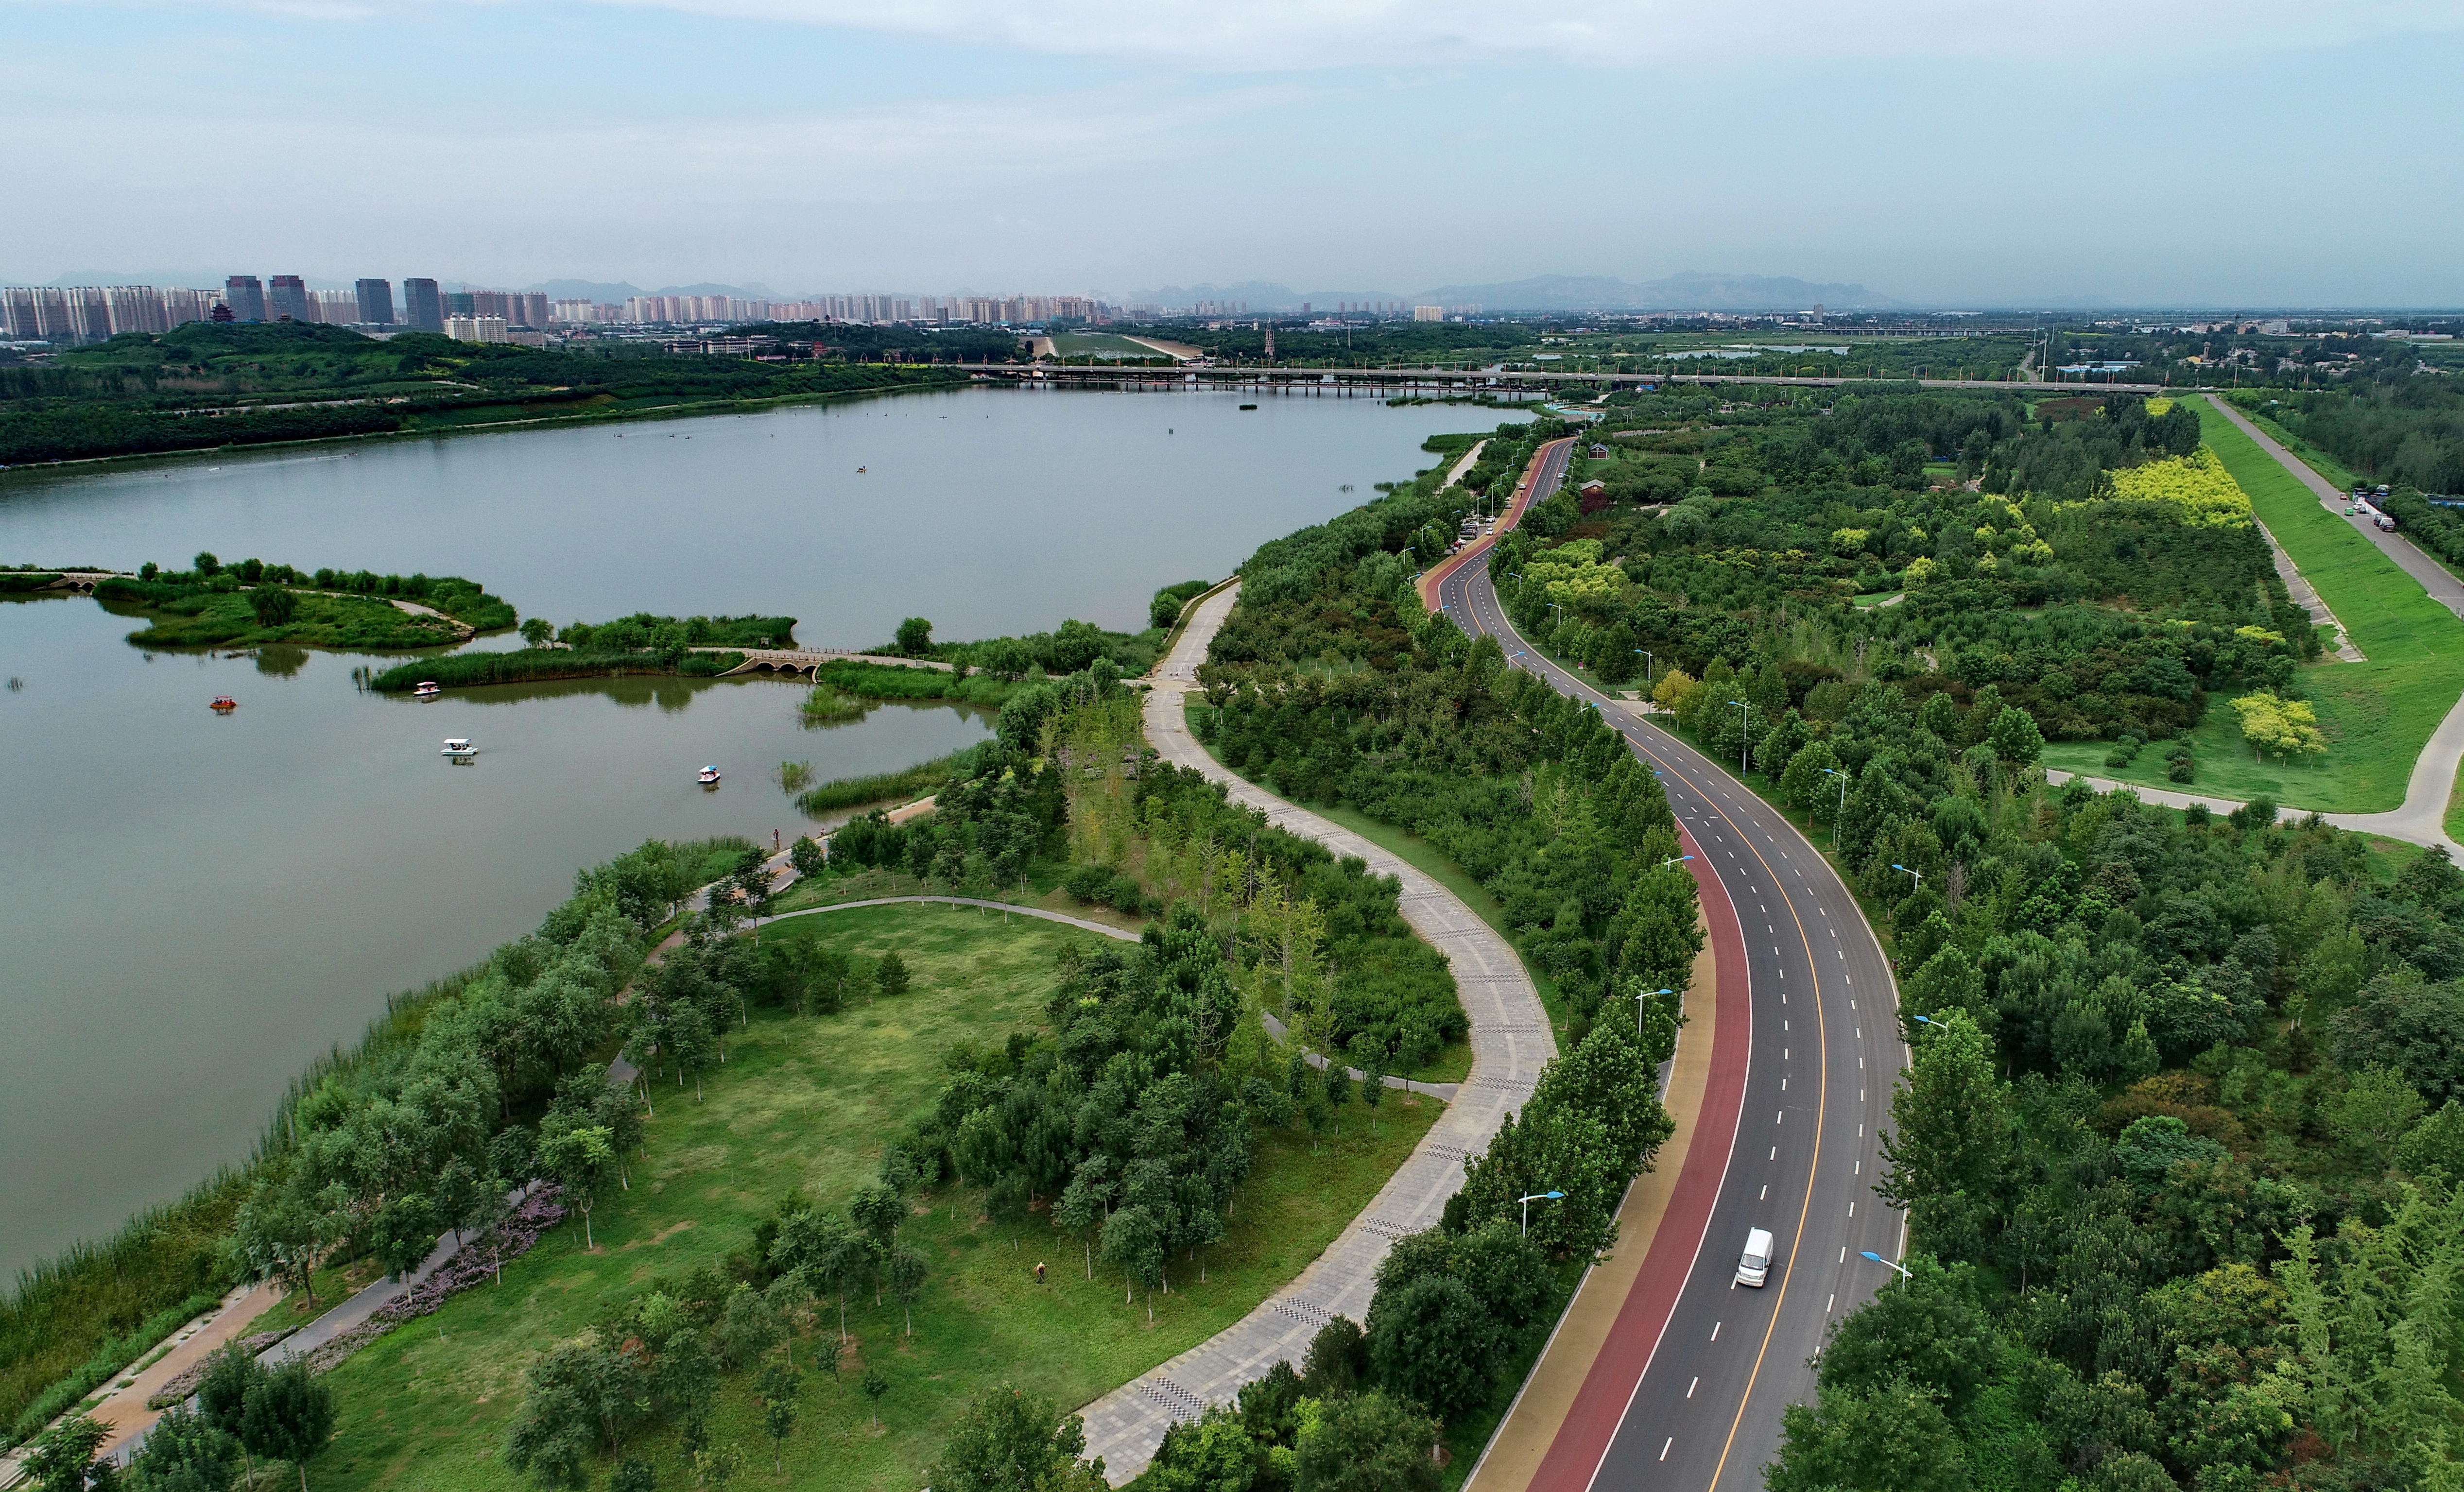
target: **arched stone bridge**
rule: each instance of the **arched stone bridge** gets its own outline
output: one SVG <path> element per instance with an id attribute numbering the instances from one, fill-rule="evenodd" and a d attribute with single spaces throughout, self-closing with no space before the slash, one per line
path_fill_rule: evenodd
<path id="1" fill-rule="evenodd" d="M 773 672 L 812 673 L 822 665 L 848 661 L 888 666 L 952 671 L 953 666 L 945 662 L 840 650 L 770 649 L 702 647 L 692 650 L 705 652 L 741 652 L 746 661 L 722 676 Z"/>

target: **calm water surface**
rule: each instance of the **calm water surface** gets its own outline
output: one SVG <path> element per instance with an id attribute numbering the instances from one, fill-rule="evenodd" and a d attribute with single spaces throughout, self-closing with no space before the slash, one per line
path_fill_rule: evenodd
<path id="1" fill-rule="evenodd" d="M 0 603 L 0 757 L 14 769 L 0 801 L 0 1272 L 98 1233 L 246 1152 L 285 1082 L 320 1050 L 356 1037 L 388 994 L 463 967 L 534 926 L 584 867 L 643 840 L 790 829 L 797 814 L 771 776 L 781 759 L 809 759 L 822 778 L 893 769 L 982 739 L 989 720 L 952 709 L 884 706 L 857 725 L 805 730 L 795 686 L 769 680 L 573 682 L 469 691 L 428 704 L 360 693 L 349 656 L 288 648 L 255 659 L 142 653 L 122 641 L 138 625 L 83 599 Z M 1496 410 L 1274 399 L 1244 414 L 1234 397 L 970 391 L 754 416 L 385 445 L 340 453 L 197 458 L 75 475 L 0 474 L 0 562 L 171 563 L 204 548 L 304 564 L 471 575 L 527 613 L 595 620 L 628 611 L 792 613 L 808 643 L 876 643 L 907 614 L 930 615 L 944 637 L 1046 628 L 1066 615 L 1133 628 L 1157 584 L 1223 574 L 1261 540 L 1335 513 L 1433 459 L 1416 448 L 1431 431 L 1492 428 Z M 436 755 L 444 735 L 473 736 L 482 757 L 461 768 Z M 715 793 L 691 780 L 705 760 L 728 772 Z M 217 692 L 242 701 L 229 718 L 205 708 Z"/>

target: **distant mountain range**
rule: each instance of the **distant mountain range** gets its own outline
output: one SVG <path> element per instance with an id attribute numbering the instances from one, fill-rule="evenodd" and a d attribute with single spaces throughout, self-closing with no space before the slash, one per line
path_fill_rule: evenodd
<path id="1" fill-rule="evenodd" d="M 1818 303 L 1829 309 L 1876 309 L 1902 304 L 1857 284 L 1815 283 L 1793 277 L 1686 273 L 1639 284 L 1609 276 L 1541 275 L 1509 282 L 1446 285 L 1413 293 L 1371 289 L 1297 292 L 1280 283 L 1252 281 L 1224 285 L 1167 286 L 1132 295 L 1133 303 L 1189 306 L 1204 301 L 1243 304 L 1255 311 L 1296 311 L 1304 303 L 1320 312 L 1346 301 L 1398 301 L 1409 304 L 1477 305 L 1491 311 L 1780 311 L 1807 309 Z"/>

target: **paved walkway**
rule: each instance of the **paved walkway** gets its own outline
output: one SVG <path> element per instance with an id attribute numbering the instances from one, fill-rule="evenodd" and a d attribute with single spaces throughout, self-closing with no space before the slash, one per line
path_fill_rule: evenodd
<path id="1" fill-rule="evenodd" d="M 1469 448 L 1448 472 L 1441 488 L 1450 488 L 1460 483 L 1464 475 L 1475 466 L 1489 438 L 1485 436 Z"/>
<path id="2" fill-rule="evenodd" d="M 122 1461 L 164 1413 L 147 1407 L 147 1401 L 170 1381 L 240 1334 L 249 1323 L 281 1298 L 280 1290 L 268 1283 L 231 1291 L 216 1308 L 184 1325 L 170 1337 L 171 1349 L 142 1372 L 115 1374 L 111 1382 L 121 1385 L 85 1414 L 104 1426 L 107 1434 L 98 1452 L 104 1458 Z M 27 1447 L 0 1457 L 0 1488 L 15 1486 L 22 1476 L 22 1459 Z"/>
<path id="3" fill-rule="evenodd" d="M 2270 545 L 2274 565 L 2294 602 L 2303 606 L 2315 623 L 2334 627 L 2338 638 L 2337 657 L 2345 662 L 2366 662 L 2366 658 L 2352 642 L 2348 631 L 2320 596 L 2307 578 L 2303 576 L 2266 525 L 2254 516 L 2253 522 Z"/>
<path id="4" fill-rule="evenodd" d="M 2459 864 L 2464 864 L 2464 846 L 2447 835 L 2443 821 L 2459 761 L 2464 759 L 2464 702 L 2444 718 L 2416 763 L 2404 807 L 2374 814 L 2319 813 L 2321 820 L 2336 827 L 2430 846 L 2445 846 Z M 2198 803 L 2223 815 L 2244 806 L 2243 801 L 2046 768 L 2047 782 L 2057 785 L 2079 776 L 2101 792 L 2127 789 L 2145 801 L 2177 809 Z M 2285 816 L 2305 818 L 2311 810 L 2280 804 Z"/>
<path id="5" fill-rule="evenodd" d="M 1263 809 L 1275 823 L 1343 855 L 1360 855 L 1374 873 L 1399 877 L 1402 915 L 1421 936 L 1447 956 L 1471 1025 L 1472 1068 L 1457 1098 L 1376 1196 L 1318 1259 L 1240 1322 L 1084 1408 L 1089 1455 L 1104 1457 L 1109 1478 L 1121 1484 L 1144 1471 L 1170 1422 L 1196 1417 L 1209 1403 L 1226 1403 L 1278 1361 L 1300 1362 L 1314 1332 L 1335 1314 L 1364 1320 L 1378 1266 L 1394 1239 L 1433 1226 L 1463 1179 L 1464 1159 L 1484 1150 L 1507 1112 L 1525 1102 L 1556 1046 L 1543 1007 L 1514 950 L 1441 884 L 1378 845 L 1263 791 L 1221 767 L 1188 733 L 1182 716 L 1184 692 L 1239 593 L 1230 586 L 1208 598 L 1155 672 L 1145 709 L 1148 740 L 1167 761 L 1196 769 L 1226 785 L 1234 801 Z"/>

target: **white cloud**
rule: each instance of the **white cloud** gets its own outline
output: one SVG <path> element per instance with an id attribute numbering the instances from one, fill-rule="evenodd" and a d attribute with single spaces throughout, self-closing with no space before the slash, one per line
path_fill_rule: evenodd
<path id="1" fill-rule="evenodd" d="M 2126 62 L 2182 61 L 2227 53 L 2296 51 L 2401 36 L 2464 31 L 2464 10 L 2446 0 L 2189 0 L 2150 7 L 2136 0 L 2079 0 L 2060 9 L 1989 0 L 0 0 L 12 9 L 210 9 L 300 21 L 432 20 L 443 10 L 546 13 L 591 9 L 649 11 L 922 38 L 998 51 L 1140 61 L 1194 71 L 1284 71 L 1343 66 L 1415 66 L 1533 58 L 1597 67 L 1802 60 L 1979 59 L 2014 63 L 2092 57 Z"/>
<path id="2" fill-rule="evenodd" d="M 829 202 L 948 201 L 985 182 L 1023 178 L 1049 182 L 1174 157 L 1193 131 L 1293 98 L 1292 89 L 1249 87 L 1203 93 L 1135 88 L 936 103 L 929 109 L 886 106 L 732 120 L 636 122 L 535 129 L 485 123 L 320 121 L 313 130 L 280 114 L 218 121 L 187 119 L 177 127 L 128 110 L 106 117 L 53 114 L 10 121 L 20 154 L 20 188 L 71 194 L 105 167 L 122 188 L 155 189 L 177 201 L 205 180 L 246 194 L 253 174 L 233 181 L 225 171 L 230 161 L 282 159 L 285 170 L 262 186 L 286 192 L 313 181 L 320 214 L 417 201 L 454 213 L 494 210 L 529 222 L 598 215 L 618 202 L 631 214 L 681 210 L 719 220 L 780 207 Z M 388 163 L 379 177 L 353 168 L 369 160 Z"/>
<path id="3" fill-rule="evenodd" d="M 1533 56 L 1593 67 L 1795 59 L 1980 58 L 2023 61 L 2090 55 L 2131 60 L 2326 46 L 2398 34 L 2464 30 L 2464 10 L 2430 0 L 2189 0 L 2154 7 L 2128 0 L 2088 0 L 2063 8 L 1961 0 L 1781 0 L 1754 5 L 1714 0 L 1244 0 L 1238 4 L 1107 0 L 581 0 L 587 4 L 907 35 L 1048 55 L 1135 59 L 1198 70 L 1287 70 L 1356 65 L 1419 65 Z"/>

